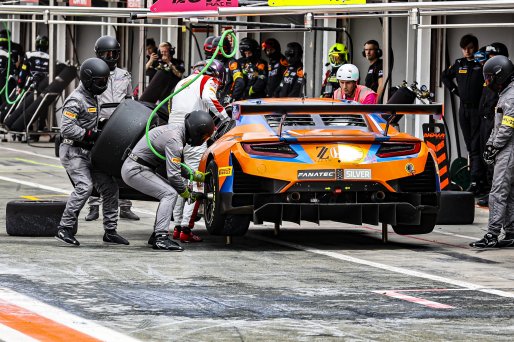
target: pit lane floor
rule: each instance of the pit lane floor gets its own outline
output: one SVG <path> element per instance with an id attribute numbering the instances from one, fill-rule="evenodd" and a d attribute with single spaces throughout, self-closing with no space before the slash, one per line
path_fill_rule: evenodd
<path id="1" fill-rule="evenodd" d="M 155 252 L 145 244 L 151 232 L 157 203 L 135 201 L 134 207 L 142 221 L 119 220 L 119 232 L 131 242 L 131 246 L 111 246 L 103 243 L 101 221 L 85 222 L 86 209 L 80 214 L 78 238 L 82 245 L 77 248 L 63 246 L 52 238 L 10 237 L 0 228 L 0 341 L 45 340 L 102 340 L 121 341 L 133 339 L 148 341 L 357 341 L 423 340 L 484 341 L 512 340 L 514 326 L 514 249 L 472 250 L 467 244 L 484 235 L 488 211 L 477 206 L 475 224 L 462 226 L 437 226 L 432 234 L 417 236 L 397 236 L 390 228 L 388 244 L 381 242 L 381 227 L 367 225 L 359 226 L 326 222 L 320 227 L 308 223 L 301 226 L 286 224 L 276 238 L 271 225 L 251 227 L 249 234 L 226 246 L 222 237 L 209 236 L 203 225 L 198 225 L 196 232 L 204 238 L 203 243 L 185 245 L 186 251 L 182 253 Z M 0 202 L 3 209 L 8 201 L 23 198 L 65 199 L 72 187 L 52 149 L 35 148 L 19 143 L 0 143 Z M 5 210 L 0 216 L 0 226 L 5 227 Z M 67 339 L 51 333 L 56 331 L 66 332 Z"/>

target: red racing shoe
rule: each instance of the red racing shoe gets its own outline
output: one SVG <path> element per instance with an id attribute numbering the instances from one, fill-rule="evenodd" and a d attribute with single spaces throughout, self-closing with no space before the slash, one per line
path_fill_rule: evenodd
<path id="1" fill-rule="evenodd" d="M 173 233 L 172 238 L 175 240 L 179 239 L 181 234 L 181 227 L 179 226 L 175 226 L 174 229 Z"/>
<path id="2" fill-rule="evenodd" d="M 181 227 L 180 236 L 180 241 L 184 243 L 201 242 L 204 240 L 199 236 L 193 233 L 190 228 L 186 227 Z"/>

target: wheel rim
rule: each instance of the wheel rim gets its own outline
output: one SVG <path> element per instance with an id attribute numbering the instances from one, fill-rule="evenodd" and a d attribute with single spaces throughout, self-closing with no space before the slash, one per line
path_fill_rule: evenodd
<path id="1" fill-rule="evenodd" d="M 210 225 L 212 224 L 214 216 L 215 204 L 215 177 L 211 176 L 209 179 L 208 183 L 205 184 L 205 195 L 212 194 L 212 196 L 208 196 L 206 197 L 204 210 L 205 221 Z M 213 198 L 209 200 L 209 197 Z M 211 169 L 211 173 L 212 175 L 212 171 Z"/>

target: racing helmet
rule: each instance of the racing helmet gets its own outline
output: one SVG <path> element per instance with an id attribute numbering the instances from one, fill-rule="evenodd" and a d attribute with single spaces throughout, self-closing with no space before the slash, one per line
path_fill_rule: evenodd
<path id="1" fill-rule="evenodd" d="M 94 95 L 100 95 L 107 89 L 107 85 L 110 74 L 110 69 L 106 62 L 99 58 L 93 58 L 88 59 L 83 62 L 80 68 L 79 77 L 86 90 L 90 92 Z"/>
<path id="2" fill-rule="evenodd" d="M 252 59 L 259 58 L 260 58 L 261 55 L 261 51 L 259 45 L 257 41 L 251 38 L 246 37 L 242 39 L 241 40 L 239 44 L 239 50 L 242 56 L 245 57 L 244 52 L 247 51 L 251 51 L 252 53 Z"/>
<path id="3" fill-rule="evenodd" d="M 107 63 L 112 72 L 115 68 L 120 56 L 121 50 L 119 42 L 114 37 L 106 35 L 98 38 L 95 44 L 95 52 L 97 57 L 101 59 Z"/>
<path id="4" fill-rule="evenodd" d="M 485 63 L 483 69 L 484 79 L 487 86 L 491 89 L 497 91 L 503 89 L 506 84 L 510 83 L 512 74 L 514 73 L 514 65 L 507 57 L 502 55 L 498 55 L 491 58 Z"/>
<path id="5" fill-rule="evenodd" d="M 205 40 L 203 46 L 206 58 L 209 58 L 213 56 L 214 50 L 213 39 L 214 41 L 215 36 L 208 36 Z"/>
<path id="6" fill-rule="evenodd" d="M 509 57 L 508 48 L 502 43 L 498 42 L 494 42 L 486 47 L 485 51 L 490 55 L 496 55 L 494 56 L 501 55 L 507 57 Z"/>
<path id="7" fill-rule="evenodd" d="M 338 68 L 336 75 L 336 79 L 339 81 L 353 81 L 358 82 L 360 75 L 358 68 L 355 65 L 351 64 L 344 64 Z"/>
<path id="8" fill-rule="evenodd" d="M 230 42 L 228 38 L 228 36 L 226 36 L 223 42 L 223 50 L 227 55 L 231 53 L 232 51 L 232 47 Z M 213 54 L 216 49 L 221 39 L 221 36 L 217 36 L 213 39 L 212 43 L 213 47 Z M 224 57 L 220 49 L 217 56 Z"/>
<path id="9" fill-rule="evenodd" d="M 36 40 L 36 45 L 35 43 L 36 49 L 37 51 L 41 51 L 46 52 L 48 51 L 49 42 L 47 37 L 45 36 L 37 35 Z"/>
<path id="10" fill-rule="evenodd" d="M 266 55 L 269 57 L 275 55 L 277 55 L 281 53 L 281 47 L 279 41 L 274 38 L 267 38 L 262 44 L 262 50 L 264 50 Z M 274 52 L 270 52 L 269 55 L 266 51 L 266 49 L 274 49 Z"/>
<path id="11" fill-rule="evenodd" d="M 330 47 L 328 55 L 328 58 L 331 66 L 336 67 L 338 67 L 348 62 L 348 56 L 349 52 L 345 44 L 340 43 L 336 43 Z"/>
<path id="12" fill-rule="evenodd" d="M 478 50 L 478 51 L 474 53 L 474 58 L 475 62 L 480 63 L 481 63 L 485 62 L 488 58 L 489 57 L 487 53 L 486 52 L 486 46 L 482 47 Z"/>
<path id="13" fill-rule="evenodd" d="M 213 77 L 217 79 L 223 85 L 225 80 L 226 74 L 226 70 L 223 64 L 223 63 L 218 60 L 214 59 L 205 72 L 205 74 Z M 195 73 L 199 73 L 208 64 L 208 61 L 204 60 L 199 62 L 198 62 L 194 65 L 193 70 Z"/>
<path id="14" fill-rule="evenodd" d="M 203 144 L 213 133 L 215 129 L 214 121 L 209 113 L 205 111 L 200 110 L 196 110 L 189 113 L 185 116 L 185 122 L 186 143 L 192 146 L 199 146 Z"/>
<path id="15" fill-rule="evenodd" d="M 9 39 L 11 36 L 10 31 L 5 29 L 1 31 L 0 32 L 0 46 L 6 48 L 7 48 Z"/>
<path id="16" fill-rule="evenodd" d="M 288 43 L 284 52 L 284 54 L 290 66 L 291 65 L 296 65 L 302 61 L 303 55 L 303 49 L 301 45 L 297 42 L 292 42 Z"/>

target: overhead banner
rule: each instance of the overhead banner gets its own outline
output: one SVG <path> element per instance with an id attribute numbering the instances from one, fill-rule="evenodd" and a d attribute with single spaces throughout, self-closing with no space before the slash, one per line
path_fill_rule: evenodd
<path id="1" fill-rule="evenodd" d="M 91 0 L 69 0 L 69 4 L 70 6 L 87 7 L 91 7 Z"/>
<path id="2" fill-rule="evenodd" d="M 307 6 L 328 5 L 357 5 L 366 4 L 366 0 L 268 0 L 268 5 L 272 7 L 281 6 Z"/>
<path id="3" fill-rule="evenodd" d="M 174 12 L 197 11 L 203 11 L 216 10 L 220 7 L 238 7 L 238 0 L 159 0 L 149 8 L 153 12 Z"/>
<path id="4" fill-rule="evenodd" d="M 143 6 L 143 0 L 127 0 L 127 8 L 142 8 Z"/>

